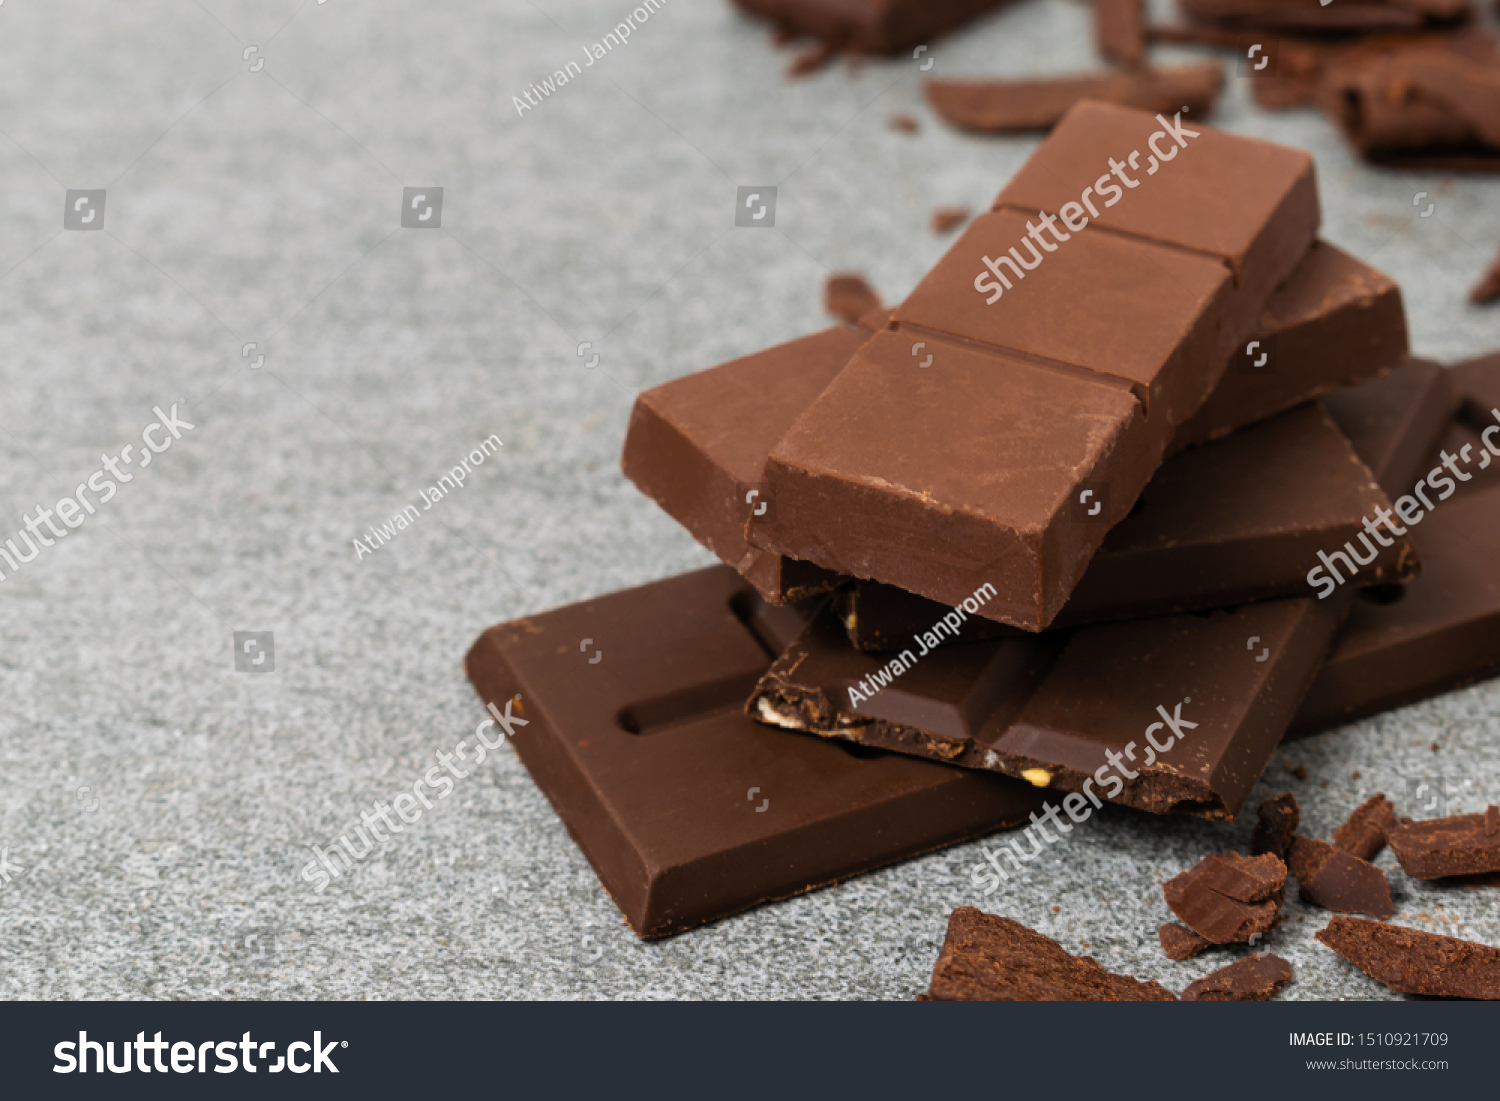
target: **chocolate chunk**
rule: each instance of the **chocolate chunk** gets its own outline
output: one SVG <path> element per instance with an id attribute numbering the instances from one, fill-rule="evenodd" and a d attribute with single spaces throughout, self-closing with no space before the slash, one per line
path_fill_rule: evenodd
<path id="1" fill-rule="evenodd" d="M 1382 793 L 1377 793 L 1358 807 L 1344 824 L 1334 830 L 1333 843 L 1335 847 L 1361 860 L 1371 861 L 1386 847 L 1386 831 L 1396 825 L 1393 805 Z"/>
<path id="2" fill-rule="evenodd" d="M 1211 855 L 1162 886 L 1167 905 L 1188 928 L 1214 944 L 1245 943 L 1256 933 L 1264 933 L 1271 927 L 1282 904 L 1287 868 L 1274 854 L 1247 857 L 1231 852 Z"/>
<path id="3" fill-rule="evenodd" d="M 1299 897 L 1315 905 L 1338 912 L 1367 914 L 1379 918 L 1389 917 L 1393 912 L 1389 884 L 1383 871 L 1364 860 L 1342 851 L 1327 842 L 1298 835 L 1294 839 L 1287 857 L 1287 865 L 1298 883 Z"/>
<path id="4" fill-rule="evenodd" d="M 1107 971 L 1092 958 L 1072 956 L 1056 942 L 1008 918 L 989 915 L 971 907 L 959 907 L 950 916 L 946 938 L 935 966 L 928 993 L 928 1000 L 983 1001 L 1171 1001 L 1176 997 L 1155 982 L 1143 982 Z"/>
<path id="5" fill-rule="evenodd" d="M 1500 950 L 1474 942 L 1346 916 L 1335 916 L 1326 928 L 1316 933 L 1317 939 L 1370 976 L 1395 991 L 1413 994 L 1489 1000 L 1500 999 Z"/>
<path id="6" fill-rule="evenodd" d="M 798 616 L 790 610 L 770 608 L 731 570 L 717 566 L 490 628 L 475 644 L 464 663 L 479 696 L 518 724 L 510 742 L 638 936 L 663 936 L 1023 821 L 1041 805 L 1039 793 L 1020 782 L 891 755 L 875 754 L 765 727 L 743 716 L 743 701 Z"/>
<path id="7" fill-rule="evenodd" d="M 999 588 L 985 615 L 1034 631 L 1045 627 L 1060 609 L 1110 526 L 1123 518 L 1163 457 L 1173 429 L 1201 406 L 1233 350 L 1248 336 L 1267 299 L 1309 248 L 1319 219 L 1311 161 L 1305 153 L 1203 128 L 1180 131 L 1145 113 L 1085 101 L 1072 109 L 1001 194 L 993 212 L 977 219 L 893 315 L 893 329 L 875 335 L 776 445 L 764 468 L 776 501 L 775 516 L 746 530 L 751 545 L 957 605 L 988 582 Z M 1106 233 L 1076 233 L 1090 222 L 1079 199 L 1094 192 L 1106 149 L 1115 149 L 1146 178 L 1148 155 L 1159 171 L 1116 206 L 1095 207 Z M 1037 237 L 1058 224 L 1074 226 L 1055 243 Z M 1005 247 L 1034 250 L 1034 260 L 1013 262 Z"/>
<path id="8" fill-rule="evenodd" d="M 1180 997 L 1184 1001 L 1264 1001 L 1292 979 L 1292 970 L 1289 962 L 1271 953 L 1262 953 L 1229 964 L 1189 984 Z"/>
<path id="9" fill-rule="evenodd" d="M 1250 850 L 1252 857 L 1270 853 L 1285 861 L 1300 822 L 1300 809 L 1294 795 L 1290 791 L 1262 802 L 1257 812 L 1257 823 L 1252 835 Z"/>
<path id="10" fill-rule="evenodd" d="M 972 211 L 966 207 L 938 207 L 933 212 L 931 222 L 931 230 L 936 235 L 944 235 L 964 224 L 972 217 Z"/>
<path id="11" fill-rule="evenodd" d="M 832 273 L 825 281 L 824 304 L 825 312 L 838 317 L 850 325 L 857 325 L 862 318 L 874 311 L 879 311 L 882 307 L 879 295 L 859 272 Z"/>
<path id="12" fill-rule="evenodd" d="M 1145 0 L 1093 0 L 1096 49 L 1101 56 L 1133 67 L 1141 64 L 1145 56 Z M 1176 110 L 1169 105 L 1162 109 Z"/>
<path id="13" fill-rule="evenodd" d="M 1158 930 L 1159 941 L 1164 952 L 1171 960 L 1182 961 L 1191 958 L 1212 946 L 1211 942 L 1180 923 L 1165 923 Z"/>
<path id="14" fill-rule="evenodd" d="M 1495 831 L 1497 807 L 1489 806 L 1484 813 L 1463 815 L 1395 824 L 1387 829 L 1386 837 L 1404 872 L 1411 877 L 1423 880 L 1500 871 L 1500 835 Z"/>
<path id="15" fill-rule="evenodd" d="M 927 79 L 923 90 L 934 111 L 949 124 L 961 130 L 993 134 L 1049 130 L 1074 106 L 1084 99 L 1167 114 L 1186 110 L 1195 120 L 1210 115 L 1223 89 L 1223 71 L 1219 63 L 1195 63 L 1167 68 L 1018 79 Z"/>
<path id="16" fill-rule="evenodd" d="M 1265 29 L 1307 31 L 1358 31 L 1414 29 L 1426 23 L 1456 22 L 1468 13 L 1471 0 L 1405 0 L 1399 3 L 1383 3 L 1379 0 L 1325 5 L 1284 0 L 1181 0 L 1181 10 L 1191 18 L 1232 26 Z"/>
<path id="17" fill-rule="evenodd" d="M 1480 63 L 1440 48 L 1415 46 L 1381 55 L 1352 57 L 1331 67 L 1325 77 L 1321 97 L 1325 110 L 1338 122 L 1349 142 L 1371 161 L 1405 167 L 1436 167 L 1443 166 L 1500 169 L 1500 66 Z"/>
<path id="18" fill-rule="evenodd" d="M 1497 256 L 1494 262 L 1469 292 L 1470 300 L 1477 304 L 1486 304 L 1500 299 L 1500 255 Z"/>
<path id="19" fill-rule="evenodd" d="M 831 46 L 869 54 L 895 54 L 909 51 L 915 46 L 929 43 L 976 17 L 1001 6 L 1007 0 L 733 0 L 741 10 L 770 20 L 783 33 L 814 36 Z"/>

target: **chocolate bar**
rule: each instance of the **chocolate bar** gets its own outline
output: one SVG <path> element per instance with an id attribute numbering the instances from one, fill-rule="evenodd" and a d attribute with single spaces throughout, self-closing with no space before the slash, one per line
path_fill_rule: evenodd
<path id="1" fill-rule="evenodd" d="M 639 395 L 621 459 L 626 475 L 719 557 L 742 572 L 767 599 L 784 603 L 829 590 L 841 579 L 836 573 L 751 547 L 745 539 L 744 522 L 774 506 L 764 481 L 765 459 L 771 447 L 842 368 L 854 349 L 887 321 L 881 314 L 864 317 L 857 333 L 839 327 L 658 386 Z M 1391 281 L 1331 245 L 1319 242 L 1268 304 L 1252 352 L 1231 357 L 1219 386 L 1233 389 L 1235 401 L 1208 400 L 1215 419 L 1194 416 L 1173 448 L 1218 435 L 1350 380 L 1386 371 L 1406 354 L 1406 334 L 1400 294 Z M 911 596 L 925 625 L 933 604 Z M 1326 326 L 1329 339 L 1316 336 Z"/>
<path id="2" fill-rule="evenodd" d="M 782 33 L 814 36 L 831 47 L 869 54 L 895 54 L 932 41 L 986 12 L 1002 6 L 1005 0 L 734 0 L 742 11 L 770 20 Z"/>
<path id="3" fill-rule="evenodd" d="M 1143 492 L 1133 513 L 1112 529 L 1052 627 L 1175 613 L 1309 593 L 1307 574 L 1319 551 L 1357 538 L 1366 519 L 1392 506 L 1329 415 L 1315 405 L 1303 406 L 1166 461 Z M 836 607 L 856 647 L 872 650 L 900 649 L 951 611 L 933 602 L 878 583 L 858 582 L 836 593 Z M 1362 586 L 1398 583 L 1417 575 L 1417 556 L 1408 542 L 1391 539 L 1353 579 Z M 956 642 L 999 637 L 1017 630 L 976 616 L 965 618 Z"/>
<path id="4" fill-rule="evenodd" d="M 802 614 L 766 604 L 731 569 L 714 567 L 490 628 L 473 646 L 464 665 L 480 697 L 517 727 L 511 743 L 636 933 L 644 938 L 662 936 L 1023 821 L 1041 805 L 1040 794 L 1024 783 L 793 735 L 752 722 L 743 713 L 743 701 Z"/>
<path id="5" fill-rule="evenodd" d="M 1334 636 L 1344 602 L 1342 595 L 1326 601 L 1304 598 L 1269 601 L 1209 613 L 1144 619 L 946 647 L 937 646 L 938 627 L 897 655 L 864 653 L 851 646 L 831 608 L 819 611 L 760 681 L 746 709 L 764 722 L 822 736 L 1011 775 L 1060 790 L 1063 807 L 1075 816 L 1100 798 L 1158 813 L 1185 813 L 1218 820 L 1233 819 L 1265 766 Z"/>
<path id="6" fill-rule="evenodd" d="M 1382 919 L 1392 916 L 1393 907 L 1388 880 L 1381 869 L 1324 841 L 1299 835 L 1294 838 L 1287 857 L 1287 865 L 1298 883 L 1299 897 L 1315 905 L 1331 910 L 1349 913 L 1362 913 Z"/>
<path id="7" fill-rule="evenodd" d="M 1122 72 L 1014 79 L 927 79 L 923 90 L 932 108 L 945 122 L 963 131 L 991 134 L 1049 130 L 1080 100 L 1090 100 L 1155 112 L 1186 112 L 1196 119 L 1210 115 L 1223 89 L 1223 70 L 1217 62 L 1200 62 L 1180 66 Z"/>
<path id="8" fill-rule="evenodd" d="M 1316 934 L 1317 939 L 1370 976 L 1395 991 L 1413 994 L 1491 1000 L 1500 999 L 1500 949 L 1459 939 L 1342 915 L 1334 917 L 1326 928 Z"/>
<path id="9" fill-rule="evenodd" d="M 959 907 L 950 916 L 946 938 L 934 968 L 926 1000 L 981 1001 L 1170 1001 L 1177 998 L 1155 981 L 1145 982 L 1109 972 L 1091 958 L 1071 955 L 1056 942 L 1012 920 L 983 913 L 972 907 Z"/>
<path id="10" fill-rule="evenodd" d="M 1034 631 L 1050 624 L 1110 527 L 1124 517 L 1162 458 L 1176 428 L 1202 404 L 1269 298 L 1310 248 L 1319 218 L 1311 159 L 1304 152 L 1089 101 L 1074 107 L 1002 192 L 991 213 L 979 217 L 893 315 L 892 328 L 874 335 L 777 443 L 764 468 L 777 507 L 746 527 L 750 544 L 853 576 L 880 580 L 955 607 L 986 583 L 998 588 L 984 615 Z"/>
<path id="11" fill-rule="evenodd" d="M 1183 990 L 1181 1001 L 1261 1001 L 1269 999 L 1274 993 L 1292 979 L 1292 970 L 1288 961 L 1270 953 L 1264 953 L 1231 963 L 1192 982 Z"/>
<path id="12" fill-rule="evenodd" d="M 1404 821 L 1388 828 L 1385 836 L 1404 872 L 1414 878 L 1427 880 L 1500 871 L 1500 812 L 1491 805 L 1484 813 L 1463 815 L 1420 821 Z"/>
<path id="13" fill-rule="evenodd" d="M 1252 937 L 1270 930 L 1283 903 L 1287 866 L 1273 854 L 1248 857 L 1230 852 L 1207 856 L 1194 866 L 1163 884 L 1163 893 L 1167 905 L 1187 928 L 1212 944 L 1248 943 Z"/>
<path id="14" fill-rule="evenodd" d="M 1500 673 L 1500 580 L 1493 566 L 1500 548 L 1500 465 L 1491 460 L 1500 453 L 1500 422 L 1489 412 L 1489 426 L 1478 432 L 1466 420 L 1478 423 L 1479 408 L 1500 408 L 1500 357 L 1487 357 L 1447 370 L 1442 378 L 1463 396 L 1453 425 L 1463 430 L 1458 437 L 1444 437 L 1443 452 L 1413 464 L 1406 455 L 1408 447 L 1389 447 L 1383 483 L 1393 498 L 1411 494 L 1418 474 L 1433 483 L 1428 495 L 1435 504 L 1408 533 L 1423 563 L 1422 576 L 1396 590 L 1364 590 L 1292 725 L 1288 737 L 1301 737 L 1432 696 Z M 1357 443 L 1361 430 L 1378 436 L 1378 418 L 1370 418 L 1362 427 L 1349 420 L 1345 426 Z M 1416 421 L 1454 403 L 1451 394 L 1441 403 L 1422 402 Z M 1407 386 L 1413 375 L 1398 373 L 1371 386 Z M 1471 479 L 1466 482 L 1440 463 L 1444 453 Z M 1442 477 L 1458 488 L 1450 500 L 1441 501 Z M 1330 412 L 1340 416 L 1336 403 L 1329 401 Z"/>

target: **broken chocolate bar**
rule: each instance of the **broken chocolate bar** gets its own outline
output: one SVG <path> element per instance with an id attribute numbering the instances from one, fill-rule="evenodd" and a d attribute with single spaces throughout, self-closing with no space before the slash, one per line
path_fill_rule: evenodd
<path id="1" fill-rule="evenodd" d="M 1371 861 L 1386 847 L 1386 832 L 1396 824 L 1393 804 L 1381 793 L 1377 793 L 1362 804 L 1353 812 L 1348 820 L 1334 831 L 1333 842 L 1335 847 L 1361 860 Z"/>
<path id="2" fill-rule="evenodd" d="M 1093 959 L 1071 955 L 1056 942 L 1012 920 L 983 913 L 972 907 L 959 907 L 950 916 L 947 935 L 934 969 L 926 999 L 964 1001 L 1173 1001 L 1175 996 L 1155 982 L 1145 982 L 1108 972 Z"/>
<path id="3" fill-rule="evenodd" d="M 1386 837 L 1402 869 L 1410 877 L 1425 880 L 1500 871 L 1500 831 L 1496 827 L 1496 808 L 1492 806 L 1485 813 L 1461 815 L 1429 820 L 1405 821 L 1387 828 Z"/>
<path id="4" fill-rule="evenodd" d="M 1300 898 L 1326 909 L 1347 913 L 1362 913 L 1379 918 L 1388 918 L 1393 912 L 1389 884 L 1383 871 L 1366 861 L 1336 848 L 1328 842 L 1297 835 L 1294 839 L 1287 857 L 1289 870 L 1298 883 Z"/>
<path id="5" fill-rule="evenodd" d="M 895 54 L 930 42 L 984 13 L 1001 6 L 1006 0 L 733 0 L 743 11 L 769 20 L 785 33 L 815 36 L 830 47 L 871 54 Z"/>
<path id="6" fill-rule="evenodd" d="M 742 703 L 799 614 L 765 605 L 732 570 L 714 567 L 494 627 L 481 636 L 466 658 L 466 670 L 480 697 L 517 727 L 511 743 L 637 935 L 662 936 L 1023 821 L 1040 806 L 1040 793 L 1019 782 L 890 755 L 876 754 L 770 729 L 745 718 Z"/>
<path id="7" fill-rule="evenodd" d="M 1300 822 L 1300 809 L 1294 795 L 1290 791 L 1263 801 L 1257 812 L 1257 822 L 1252 835 L 1250 850 L 1252 856 L 1270 853 L 1285 861 Z"/>
<path id="8" fill-rule="evenodd" d="M 1305 153 L 1122 108 L 1086 102 L 1072 109 L 1002 192 L 992 212 L 977 219 L 893 315 L 893 328 L 873 337 L 777 443 L 765 465 L 776 513 L 746 526 L 750 544 L 857 577 L 880 580 L 955 607 L 986 583 L 998 587 L 985 616 L 1037 631 L 1050 624 L 1110 527 L 1124 517 L 1162 458 L 1175 428 L 1200 407 L 1274 290 L 1305 256 L 1319 220 L 1311 160 Z M 1084 233 L 1090 210 L 1106 233 Z"/>
<path id="9" fill-rule="evenodd" d="M 1101 56 L 1134 67 L 1143 63 L 1145 56 L 1145 0 L 1093 0 L 1096 49 Z M 1168 104 L 1161 110 L 1175 110 L 1176 106 Z"/>
<path id="10" fill-rule="evenodd" d="M 1285 864 L 1272 853 L 1249 858 L 1231 851 L 1205 857 L 1197 865 L 1166 882 L 1162 889 L 1168 906 L 1185 926 L 1213 944 L 1244 943 L 1257 933 L 1264 933 L 1270 929 L 1282 904 L 1287 870 Z"/>
<path id="11" fill-rule="evenodd" d="M 1182 1001 L 1261 1001 L 1269 999 L 1275 992 L 1292 979 L 1292 970 L 1288 961 L 1270 953 L 1263 953 L 1236 961 L 1194 981 L 1185 988 L 1181 996 Z"/>
<path id="12" fill-rule="evenodd" d="M 1371 977 L 1400 993 L 1488 1000 L 1500 999 L 1500 950 L 1483 944 L 1342 915 L 1334 917 L 1326 928 L 1316 933 L 1317 939 Z"/>
<path id="13" fill-rule="evenodd" d="M 761 721 L 828 737 L 1007 774 L 1072 794 L 1060 799 L 1070 815 L 1087 817 L 1089 802 L 1104 799 L 1157 813 L 1181 813 L 1232 820 L 1264 768 L 1329 646 L 1342 613 L 1342 598 L 1322 602 L 1302 598 L 1249 604 L 1235 610 L 1130 621 L 939 648 L 936 629 L 899 654 L 876 656 L 853 648 L 831 608 L 819 612 L 761 680 L 747 707 Z"/>
<path id="14" fill-rule="evenodd" d="M 1358 538 L 1366 518 L 1390 512 L 1391 504 L 1327 413 L 1309 404 L 1167 460 L 1141 495 L 1135 512 L 1112 529 L 1052 628 L 1212 608 L 1310 593 L 1307 574 L 1319 551 Z M 856 647 L 873 650 L 900 650 L 952 610 L 893 587 L 858 581 L 835 594 L 836 607 Z M 1419 563 L 1414 549 L 1405 540 L 1389 539 L 1352 581 L 1363 586 L 1403 582 L 1417 575 Z M 1001 637 L 1017 630 L 985 618 L 964 618 L 956 642 Z"/>
<path id="15" fill-rule="evenodd" d="M 1213 945 L 1213 943 L 1180 923 L 1165 923 L 1158 930 L 1159 941 L 1166 955 L 1175 961 L 1181 961 L 1194 957 Z"/>
<path id="16" fill-rule="evenodd" d="M 948 124 L 965 131 L 993 134 L 1049 130 L 1079 101 L 1090 100 L 1155 112 L 1186 112 L 1196 119 L 1210 115 L 1224 87 L 1222 67 L 1217 63 L 1197 63 L 1166 68 L 1017 79 L 928 79 L 923 90 L 934 111 Z"/>

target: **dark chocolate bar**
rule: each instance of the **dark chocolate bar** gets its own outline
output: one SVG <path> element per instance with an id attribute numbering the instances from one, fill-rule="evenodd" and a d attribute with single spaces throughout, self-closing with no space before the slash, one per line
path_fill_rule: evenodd
<path id="1" fill-rule="evenodd" d="M 928 79 L 923 90 L 933 110 L 946 122 L 963 131 L 992 134 L 1049 130 L 1078 102 L 1085 99 L 1155 112 L 1188 112 L 1195 120 L 1210 115 L 1223 89 L 1223 69 L 1217 62 L 1202 62 L 1172 67 L 1049 77 L 1001 79 Z"/>
<path id="2" fill-rule="evenodd" d="M 1311 159 L 1305 153 L 1124 108 L 1085 102 L 1074 107 L 1001 193 L 992 212 L 977 219 L 893 315 L 893 328 L 875 335 L 777 443 L 765 467 L 776 510 L 746 524 L 750 544 L 857 577 L 880 580 L 955 607 L 986 583 L 998 587 L 985 616 L 1032 630 L 1044 629 L 1058 612 L 1111 525 L 1123 518 L 1160 462 L 1176 428 L 1203 405 L 1234 349 L 1242 347 L 1273 290 L 1290 274 L 1312 243 L 1319 217 Z"/>
<path id="3" fill-rule="evenodd" d="M 665 935 L 1020 822 L 1041 805 L 1041 793 L 1018 781 L 833 744 L 768 728 L 744 717 L 742 703 L 801 614 L 767 605 L 731 569 L 714 567 L 496 626 L 480 637 L 466 658 L 466 670 L 482 700 L 519 720 L 511 743 L 636 933 L 645 938 Z"/>
<path id="4" fill-rule="evenodd" d="M 760 720 L 813 734 L 1008 774 L 1073 795 L 1058 796 L 1070 814 L 1102 799 L 1149 810 L 1232 820 L 1263 770 L 1332 641 L 1345 602 L 1342 595 L 1324 602 L 1302 597 L 1251 604 L 1235 610 L 1137 620 L 953 646 L 936 647 L 936 631 L 901 653 L 874 655 L 853 648 L 831 608 L 820 611 L 762 679 L 747 707 Z"/>
<path id="5" fill-rule="evenodd" d="M 1365 519 L 1392 508 L 1389 500 L 1329 416 L 1316 405 L 1305 405 L 1168 460 L 1142 493 L 1135 511 L 1111 531 L 1052 628 L 1190 611 L 1309 593 L 1307 574 L 1321 549 L 1340 546 L 1360 535 Z M 950 610 L 890 586 L 858 581 L 835 594 L 836 607 L 856 647 L 872 650 L 900 649 Z M 1353 579 L 1358 585 L 1383 585 L 1408 580 L 1417 574 L 1417 557 L 1409 542 L 1391 539 Z M 969 641 L 1015 633 L 1016 629 L 979 617 L 965 618 L 956 640 Z M 1430 445 L 1431 433 L 1422 442 L 1423 452 Z"/>
<path id="6" fill-rule="evenodd" d="M 1071 955 L 1056 942 L 1012 920 L 983 913 L 972 907 L 960 907 L 951 914 L 947 934 L 934 969 L 926 1000 L 985 1001 L 1172 1001 L 1176 997 L 1154 981 L 1146 982 L 1108 972 L 1093 959 Z"/>
<path id="7" fill-rule="evenodd" d="M 1413 994 L 1489 1000 L 1500 999 L 1500 950 L 1486 945 L 1369 920 L 1339 915 L 1315 935 L 1317 939 L 1361 970 L 1393 990 Z"/>
<path id="8" fill-rule="evenodd" d="M 835 48 L 870 54 L 895 54 L 932 41 L 976 17 L 1001 6 L 1007 0 L 733 0 L 742 11 L 768 19 L 784 34 L 810 35 Z"/>

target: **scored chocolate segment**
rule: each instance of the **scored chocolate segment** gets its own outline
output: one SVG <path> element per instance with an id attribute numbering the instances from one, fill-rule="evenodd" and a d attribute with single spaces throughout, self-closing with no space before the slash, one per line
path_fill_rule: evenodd
<path id="1" fill-rule="evenodd" d="M 849 645 L 831 608 L 819 612 L 758 685 L 747 709 L 765 723 L 1010 775 L 1089 799 L 1104 799 L 1158 813 L 1176 812 L 1232 820 L 1263 770 L 1334 635 L 1344 601 L 1339 597 L 1322 603 L 1307 598 L 1264 602 L 1229 611 L 1132 621 L 890 655 L 871 655 Z"/>
<path id="2" fill-rule="evenodd" d="M 466 671 L 483 701 L 501 706 L 511 703 L 528 724 L 515 731 L 514 748 L 638 936 L 665 935 L 1020 822 L 1042 805 L 1040 793 L 1016 781 L 823 742 L 756 724 L 743 715 L 743 702 L 798 615 L 790 609 L 768 609 L 733 571 L 718 566 L 494 627 L 481 636 L 466 658 Z"/>
<path id="3" fill-rule="evenodd" d="M 1056 942 L 1008 918 L 986 914 L 972 907 L 959 907 L 950 916 L 947 934 L 934 969 L 925 1000 L 1078 1001 L 1170 1001 L 1176 997 L 1155 982 L 1144 982 L 1107 971 L 1093 959 L 1071 955 Z"/>

